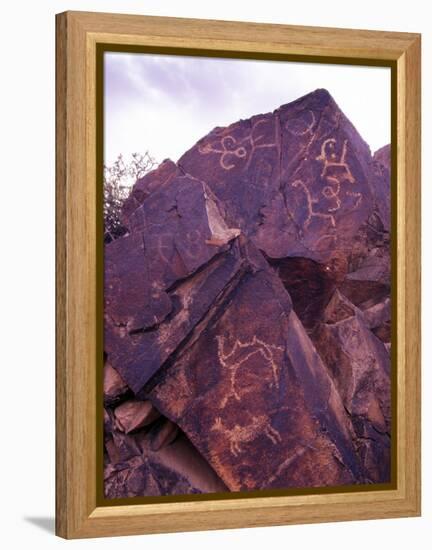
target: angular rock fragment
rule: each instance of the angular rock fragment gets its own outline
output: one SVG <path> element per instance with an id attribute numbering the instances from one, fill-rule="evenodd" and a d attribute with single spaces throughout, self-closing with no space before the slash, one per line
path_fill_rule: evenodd
<path id="1" fill-rule="evenodd" d="M 109 405 L 111 405 L 115 403 L 124 396 L 128 393 L 129 389 L 127 385 L 115 369 L 108 363 L 104 365 L 104 370 L 103 374 L 104 380 L 104 402 Z"/>
<path id="2" fill-rule="evenodd" d="M 122 222 L 125 227 L 129 227 L 129 219 L 136 209 L 140 207 L 144 201 L 151 193 L 165 185 L 169 184 L 170 182 L 176 175 L 180 175 L 181 173 L 176 164 L 167 158 L 157 168 L 148 173 L 143 177 L 137 180 L 129 196 L 124 203 L 122 209 Z"/>
<path id="3" fill-rule="evenodd" d="M 377 209 L 379 213 L 383 226 L 386 231 L 390 231 L 391 201 L 391 197 L 390 193 L 391 187 L 390 175 L 391 169 L 391 148 L 389 144 L 376 151 L 373 157 L 373 171 L 376 179 L 373 182 L 373 186 L 375 193 Z"/>
<path id="4" fill-rule="evenodd" d="M 290 257 L 269 261 L 275 269 L 277 274 L 292 298 L 294 310 L 307 330 L 312 330 L 321 319 L 326 306 L 338 284 L 342 283 L 345 277 L 347 266 L 344 258 L 335 257 L 327 264 L 321 264 L 312 260 L 300 257 Z"/>
<path id="5" fill-rule="evenodd" d="M 187 348 L 167 370 L 148 396 L 163 413 L 178 424 L 231 490 L 246 490 L 262 488 L 317 486 L 324 484 L 339 485 L 361 479 L 362 473 L 352 442 L 351 426 L 336 390 L 310 340 L 293 310 L 290 298 L 278 278 L 252 246 L 247 246 L 244 252 L 250 263 L 250 269 L 226 298 L 213 322 L 209 324 L 195 343 Z"/>
<path id="6" fill-rule="evenodd" d="M 173 495 L 222 492 L 228 489 L 184 436 L 180 436 L 172 443 L 155 452 L 151 448 L 151 443 L 148 437 L 139 435 L 133 436 L 121 434 L 123 439 L 121 447 L 123 455 L 113 442 L 110 457 L 111 462 L 106 464 L 104 477 L 105 481 L 104 490 L 106 498 L 122 498 L 134 496 L 159 496 L 169 494 Z M 125 454 L 125 447 L 130 451 Z"/>
<path id="7" fill-rule="evenodd" d="M 239 234 L 238 230 L 228 228 L 221 217 L 216 203 L 204 184 L 192 178 L 181 176 L 172 181 L 169 186 L 154 192 L 130 217 L 130 234 L 111 243 L 105 247 L 105 348 L 111 363 L 134 392 L 138 391 L 188 335 L 199 320 L 206 312 L 213 301 L 241 267 L 234 254 L 230 252 L 230 241 Z M 199 291 L 204 286 L 204 292 Z"/>
<path id="8" fill-rule="evenodd" d="M 361 456 L 368 480 L 372 482 L 388 482 L 390 478 L 390 444 L 391 416 L 389 356 L 386 347 L 372 332 L 367 326 L 372 316 L 366 316 L 342 295 L 336 290 L 326 310 L 324 320 L 315 330 L 312 337 L 318 351 L 329 370 L 344 404 L 352 420 Z"/>
<path id="9" fill-rule="evenodd" d="M 255 116 L 248 120 L 242 120 L 225 128 L 216 128 L 181 157 L 178 163 L 182 170 L 206 182 L 225 207 L 228 223 L 240 228 L 269 258 L 299 256 L 326 263 L 336 251 L 349 254 L 350 242 L 361 224 L 367 219 L 374 203 L 370 183 L 372 171 L 372 158 L 368 147 L 325 89 L 309 94 L 268 114 Z"/>
<path id="10" fill-rule="evenodd" d="M 378 303 L 363 311 L 363 318 L 365 323 L 379 339 L 386 343 L 390 343 L 391 331 L 391 305 L 390 298 L 386 297 L 382 302 Z"/>
<path id="11" fill-rule="evenodd" d="M 158 451 L 162 448 L 170 444 L 174 441 L 177 436 L 179 432 L 178 426 L 169 420 L 165 420 L 154 427 L 150 435 L 151 439 L 151 443 L 150 446 L 152 451 Z"/>
<path id="12" fill-rule="evenodd" d="M 149 401 L 142 401 L 135 399 L 124 402 L 124 403 L 115 408 L 114 413 L 117 428 L 121 431 L 127 433 L 141 428 L 150 424 L 160 416 L 160 414 Z"/>

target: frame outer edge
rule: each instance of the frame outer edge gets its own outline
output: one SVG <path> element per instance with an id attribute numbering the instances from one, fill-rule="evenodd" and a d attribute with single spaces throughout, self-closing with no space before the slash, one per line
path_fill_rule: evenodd
<path id="1" fill-rule="evenodd" d="M 66 297 L 67 225 L 66 214 L 67 208 L 66 199 L 67 177 L 66 173 L 67 167 L 67 31 L 67 15 L 63 13 L 56 15 L 56 127 L 56 158 L 55 165 L 56 183 L 55 187 L 56 227 L 55 239 L 56 255 L 56 345 L 55 357 L 56 387 L 55 412 L 56 432 L 55 446 L 56 458 L 56 474 L 55 531 L 58 536 L 66 537 L 68 529 L 68 511 L 67 462 L 68 458 L 67 429 L 67 391 L 66 368 L 67 359 L 66 346 L 66 320 L 67 302 Z"/>
<path id="2" fill-rule="evenodd" d="M 406 302 L 405 307 L 406 345 L 405 349 L 407 369 L 406 377 L 407 395 L 414 398 L 408 400 L 406 409 L 407 417 L 406 451 L 407 477 L 407 498 L 414 515 L 421 516 L 421 35 L 417 35 L 407 50 L 405 58 L 406 82 L 405 112 L 406 122 L 405 150 L 406 160 L 405 170 L 406 190 L 405 225 L 406 224 L 405 290 Z"/>
<path id="3" fill-rule="evenodd" d="M 222 516 L 229 511 L 207 511 L 199 514 L 174 512 L 154 515 L 150 525 L 145 521 L 132 521 L 129 529 L 122 526 L 129 519 L 127 512 L 113 517 L 95 514 L 90 478 L 91 451 L 85 446 L 92 431 L 89 427 L 92 406 L 90 391 L 94 387 L 88 372 L 80 361 L 89 357 L 92 334 L 85 333 L 86 328 L 79 327 L 79 308 L 91 294 L 92 241 L 92 190 L 93 179 L 86 181 L 88 157 L 85 149 L 89 135 L 86 126 L 88 105 L 81 104 L 92 76 L 82 68 L 88 34 L 92 32 L 79 12 L 66 12 L 56 15 L 56 340 L 56 534 L 64 538 L 77 538 L 186 530 L 223 528 L 231 524 Z M 407 337 L 402 352 L 407 363 L 406 390 L 406 437 L 402 459 L 406 466 L 404 474 L 405 496 L 401 500 L 390 502 L 373 517 L 396 517 L 420 515 L 420 352 L 419 333 L 420 307 L 420 91 L 420 36 L 409 35 L 412 39 L 400 56 L 406 75 L 403 85 L 405 100 L 403 105 L 406 133 L 399 142 L 407 161 L 403 166 L 406 202 L 399 221 L 405 226 L 404 244 L 407 254 L 402 258 L 405 275 L 404 294 L 405 319 L 400 319 Z M 249 522 L 245 519 L 245 526 L 372 518 L 369 512 L 348 514 L 343 503 L 330 505 L 335 514 L 331 518 L 305 506 L 304 511 L 291 517 L 288 509 L 282 510 L 272 522 L 269 509 L 256 510 L 257 516 Z M 86 304 L 83 324 L 92 327 L 91 308 Z M 90 27 L 98 14 L 92 14 L 88 21 Z M 83 194 L 72 202 L 72 192 Z M 188 518 L 195 517 L 194 528 Z M 208 521 L 209 512 L 215 520 Z M 232 527 L 238 527 L 233 517 Z M 308 518 L 309 511 L 316 515 Z M 79 282 L 85 285 L 80 291 Z"/>

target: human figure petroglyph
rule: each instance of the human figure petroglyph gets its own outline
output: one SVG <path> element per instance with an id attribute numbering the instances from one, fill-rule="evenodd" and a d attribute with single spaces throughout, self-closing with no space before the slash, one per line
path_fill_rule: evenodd
<path id="1" fill-rule="evenodd" d="M 336 180 L 340 183 L 345 180 L 347 180 L 351 183 L 355 183 L 355 179 L 351 172 L 350 167 L 346 160 L 347 148 L 347 140 L 344 141 L 340 158 L 337 161 L 337 155 L 335 151 L 336 142 L 336 138 L 329 138 L 324 140 L 321 146 L 320 154 L 316 158 L 324 163 L 322 168 L 321 177 L 325 177 L 330 167 L 342 167 L 344 170 L 341 178 Z M 329 176 L 334 180 L 336 176 Z"/>
<path id="2" fill-rule="evenodd" d="M 321 145 L 321 149 L 320 154 L 316 158 L 324 163 L 320 176 L 325 179 L 327 184 L 321 189 L 320 194 L 322 197 L 333 202 L 332 206 L 327 207 L 327 212 L 319 212 L 315 206 L 321 202 L 319 198 L 313 197 L 307 185 L 301 180 L 297 179 L 291 185 L 296 188 L 301 188 L 305 193 L 307 204 L 307 215 L 302 228 L 307 230 L 313 218 L 318 218 L 327 219 L 334 229 L 336 226 L 336 220 L 334 214 L 342 207 L 341 189 L 341 185 L 345 180 L 354 185 L 356 180 L 352 174 L 350 167 L 346 159 L 347 151 L 347 140 L 344 141 L 339 159 L 335 151 L 336 142 L 336 138 L 327 138 Z M 353 191 L 347 191 L 346 195 L 356 198 L 354 208 L 356 209 L 360 205 L 362 198 L 362 193 Z M 334 167 L 337 168 L 342 168 L 342 172 L 333 171 L 329 175 L 328 170 Z M 331 237 L 328 233 L 324 238 Z"/>
<path id="3" fill-rule="evenodd" d="M 331 184 L 323 189 L 323 194 L 328 198 L 334 198 L 336 201 L 336 206 L 328 210 L 335 211 L 339 210 L 341 206 L 340 193 L 340 187 L 343 181 L 347 181 L 352 184 L 356 182 L 346 158 L 347 150 L 347 140 L 344 140 L 341 155 L 339 160 L 337 160 L 337 155 L 335 152 L 336 138 L 328 138 L 322 143 L 320 155 L 316 156 L 316 160 L 320 160 L 324 162 L 323 168 L 320 176 L 325 178 Z M 363 198 L 362 192 L 346 191 L 346 195 L 355 198 L 354 210 L 358 208 Z M 333 175 L 328 175 L 328 169 L 333 167 L 342 167 L 343 170 L 341 174 L 334 173 Z M 328 157 L 330 155 L 330 161 Z"/>
<path id="4" fill-rule="evenodd" d="M 150 265 L 157 263 L 161 260 L 166 264 L 170 264 L 172 260 L 173 243 L 173 239 L 172 235 L 166 234 L 161 234 L 156 236 L 155 254 L 149 255 Z"/>
<path id="5" fill-rule="evenodd" d="M 249 341 L 243 343 L 239 340 L 236 340 L 230 351 L 226 353 L 226 340 L 224 336 L 218 335 L 217 338 L 219 360 L 222 366 L 228 371 L 230 388 L 228 392 L 226 392 L 221 402 L 221 407 L 225 407 L 228 400 L 232 397 L 239 401 L 241 397 L 236 387 L 236 377 L 238 369 L 245 363 L 255 354 L 261 354 L 270 369 L 272 378 L 271 387 L 279 388 L 279 384 L 278 369 L 275 358 L 275 353 L 278 351 L 283 352 L 285 348 L 269 344 L 259 339 L 255 336 Z M 244 356 L 236 359 L 236 354 L 246 349 L 251 348 Z"/>
<path id="6" fill-rule="evenodd" d="M 313 198 L 308 188 L 302 180 L 298 179 L 291 183 L 292 187 L 297 188 L 301 188 L 304 192 L 306 197 L 307 205 L 307 214 L 306 219 L 303 224 L 303 228 L 306 229 L 308 228 L 314 217 L 328 220 L 333 228 L 336 227 L 336 222 L 333 214 L 319 212 L 314 210 L 314 205 L 319 203 L 319 199 Z"/>
<path id="7" fill-rule="evenodd" d="M 248 158 L 246 165 L 246 169 L 256 149 L 262 148 L 273 147 L 277 146 L 276 138 L 273 143 L 259 143 L 265 136 L 263 133 L 255 137 L 254 132 L 259 125 L 270 121 L 266 118 L 261 118 L 253 123 L 250 133 L 245 137 L 239 140 L 230 134 L 223 136 L 220 140 L 220 145 L 215 146 L 210 143 L 198 146 L 198 150 L 200 154 L 205 154 L 215 153 L 220 155 L 219 164 L 225 170 L 230 170 L 236 167 L 229 155 L 242 159 Z M 250 148 L 249 157 L 246 146 Z"/>
<path id="8" fill-rule="evenodd" d="M 249 424 L 242 426 L 236 423 L 233 428 L 227 428 L 220 417 L 216 417 L 214 425 L 211 427 L 211 431 L 215 431 L 219 432 L 228 439 L 231 453 L 235 456 L 238 456 L 242 451 L 242 445 L 254 440 L 262 434 L 269 438 L 272 444 L 275 445 L 282 442 L 280 432 L 271 426 L 269 417 L 265 415 L 259 415 L 261 416 L 254 417 Z"/>

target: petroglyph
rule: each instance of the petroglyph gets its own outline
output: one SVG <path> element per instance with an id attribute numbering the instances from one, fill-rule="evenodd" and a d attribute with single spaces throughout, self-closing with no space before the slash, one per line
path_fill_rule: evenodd
<path id="1" fill-rule="evenodd" d="M 315 250 L 320 250 L 322 246 L 320 246 L 322 242 L 328 240 L 336 242 L 337 238 L 335 234 L 328 234 L 328 233 L 323 235 L 315 241 L 315 245 L 314 243 Z M 331 246 L 329 242 L 328 244 L 323 246 L 322 248 L 326 248 L 327 246 Z"/>
<path id="2" fill-rule="evenodd" d="M 263 134 L 261 134 L 256 137 L 254 136 L 254 132 L 259 125 L 269 122 L 269 120 L 265 118 L 261 118 L 253 123 L 250 136 L 247 137 L 250 143 L 251 149 L 245 168 L 247 169 L 249 166 L 256 150 L 259 149 L 272 148 L 276 147 L 279 154 L 280 152 L 280 148 L 278 134 L 278 129 L 276 121 L 274 123 L 274 141 L 269 143 L 258 143 L 266 136 Z"/>
<path id="3" fill-rule="evenodd" d="M 236 423 L 233 428 L 227 428 L 220 417 L 216 418 L 211 430 L 219 432 L 228 439 L 231 453 L 236 456 L 243 452 L 242 447 L 244 444 L 254 440 L 262 434 L 269 438 L 269 439 L 273 445 L 283 442 L 279 431 L 272 427 L 268 416 L 264 415 L 259 415 L 261 416 L 254 417 L 249 424 L 242 426 Z"/>
<path id="4" fill-rule="evenodd" d="M 355 197 L 356 199 L 355 206 L 354 204 L 354 209 L 357 209 L 361 203 L 363 198 L 363 197 L 362 193 L 358 192 L 348 191 L 346 193 L 347 196 Z"/>
<path id="5" fill-rule="evenodd" d="M 242 158 L 246 157 L 247 153 L 245 147 L 241 146 L 234 148 L 232 146 L 237 144 L 237 140 L 233 136 L 229 135 L 222 138 L 220 144 L 222 149 L 214 147 L 209 143 L 202 146 L 198 146 L 198 151 L 202 154 L 217 153 L 221 155 L 219 163 L 221 167 L 226 170 L 230 170 L 236 166 L 232 163 L 227 164 L 228 160 L 227 159 L 228 155 L 233 155 L 238 158 Z M 231 147 L 227 148 L 227 143 L 231 143 Z"/>
<path id="6" fill-rule="evenodd" d="M 150 265 L 152 266 L 157 263 L 161 261 L 166 264 L 170 264 L 172 260 L 171 256 L 173 249 L 173 240 L 172 235 L 166 234 L 159 234 L 156 238 L 155 254 L 150 255 Z"/>
<path id="7" fill-rule="evenodd" d="M 185 252 L 191 259 L 195 259 L 199 257 L 202 246 L 202 237 L 200 231 L 195 229 L 186 234 L 187 246 Z"/>
<path id="8" fill-rule="evenodd" d="M 331 176 L 327 176 L 327 181 L 331 183 L 332 185 L 325 186 L 322 190 L 322 194 L 325 198 L 330 199 L 334 199 L 336 202 L 336 206 L 328 208 L 328 212 L 335 212 L 340 209 L 341 205 L 341 200 L 339 195 L 340 191 L 340 182 L 335 178 Z"/>
<path id="9" fill-rule="evenodd" d="M 305 124 L 305 129 L 299 130 L 292 128 L 293 122 L 297 120 L 296 118 L 292 119 L 288 119 L 285 124 L 285 129 L 293 135 L 298 136 L 303 136 L 307 134 L 313 134 L 316 123 L 316 118 L 314 112 L 311 110 L 306 111 L 310 116 L 311 121 L 308 124 L 303 118 L 302 120 Z"/>
<path id="10" fill-rule="evenodd" d="M 313 218 L 318 218 L 327 219 L 334 229 L 337 224 L 334 214 L 342 208 L 341 185 L 345 180 L 354 185 L 356 180 L 353 176 L 349 165 L 346 160 L 347 150 L 347 140 L 344 141 L 339 160 L 335 150 L 336 142 L 336 138 L 329 138 L 323 141 L 320 154 L 315 159 L 323 162 L 323 167 L 320 175 L 328 185 L 324 185 L 320 193 L 321 197 L 334 202 L 333 205 L 326 208 L 327 212 L 319 212 L 315 206 L 322 203 L 320 198 L 313 197 L 307 185 L 300 179 L 295 180 L 291 185 L 296 188 L 301 188 L 305 193 L 307 204 L 307 215 L 302 228 L 307 230 Z M 347 191 L 345 196 L 350 196 L 355 198 L 354 210 L 358 208 L 362 200 L 362 192 Z M 332 171 L 329 175 L 328 171 L 332 168 L 342 168 L 342 171 Z M 334 238 L 332 234 L 325 234 L 320 240 L 327 238 Z M 315 244 L 319 244 L 318 240 Z"/>
<path id="11" fill-rule="evenodd" d="M 330 167 L 340 167 L 344 168 L 341 179 L 337 179 L 339 183 L 347 179 L 350 183 L 355 183 L 355 179 L 352 174 L 349 165 L 346 161 L 347 145 L 347 140 L 344 140 L 341 156 L 339 160 L 337 160 L 337 155 L 335 151 L 336 142 L 336 138 L 328 138 L 322 143 L 320 155 L 316 156 L 316 160 L 323 161 L 324 164 L 321 173 L 321 177 L 325 177 Z"/>
<path id="12" fill-rule="evenodd" d="M 270 387 L 278 388 L 279 384 L 278 369 L 275 358 L 276 351 L 284 352 L 284 348 L 266 343 L 254 336 L 250 341 L 243 343 L 237 339 L 229 352 L 225 352 L 226 340 L 224 336 L 217 336 L 218 351 L 218 355 L 220 363 L 228 371 L 230 383 L 229 391 L 225 394 L 221 402 L 221 408 L 225 407 L 228 400 L 232 397 L 239 401 L 241 398 L 239 391 L 236 387 L 236 378 L 237 372 L 241 366 L 247 362 L 253 355 L 259 354 L 265 359 L 265 364 L 269 367 L 272 379 Z M 242 356 L 242 350 L 247 350 L 247 347 L 251 349 Z M 240 357 L 236 358 L 237 353 Z"/>
<path id="13" fill-rule="evenodd" d="M 312 110 L 305 111 L 310 118 L 309 124 L 303 117 L 298 116 L 289 119 L 285 122 L 284 127 L 289 133 L 297 138 L 302 138 L 309 137 L 308 141 L 302 146 L 297 159 L 297 156 L 290 162 L 297 163 L 299 158 L 303 158 L 303 160 L 307 160 L 311 146 L 317 138 L 317 122 L 315 114 Z M 297 129 L 299 119 L 301 122 L 301 126 L 305 127 L 301 129 Z M 294 174 L 299 170 L 301 165 L 299 164 Z"/>
<path id="14" fill-rule="evenodd" d="M 308 188 L 302 180 L 295 180 L 291 185 L 296 188 L 300 187 L 304 192 L 306 197 L 308 210 L 306 219 L 303 225 L 303 229 L 307 229 L 311 222 L 314 217 L 325 219 L 329 220 L 332 227 L 336 227 L 335 217 L 331 214 L 327 213 L 318 212 L 314 210 L 314 205 L 320 202 L 317 198 L 313 198 Z"/>
<path id="15" fill-rule="evenodd" d="M 285 470 L 290 466 L 297 460 L 304 455 L 306 451 L 311 450 L 316 451 L 317 449 L 311 445 L 305 445 L 297 449 L 280 464 L 276 470 L 274 475 L 269 478 L 269 484 L 274 482 L 281 474 Z"/>
<path id="16" fill-rule="evenodd" d="M 265 136 L 263 133 L 255 137 L 254 132 L 259 125 L 268 122 L 265 117 L 254 122 L 249 134 L 239 141 L 233 136 L 229 134 L 224 136 L 220 139 L 220 144 L 215 146 L 210 143 L 203 145 L 198 145 L 198 152 L 205 155 L 212 153 L 220 154 L 219 165 L 225 170 L 232 170 L 235 166 L 232 156 L 242 159 L 248 158 L 246 166 L 249 166 L 252 157 L 256 149 L 273 147 L 277 146 L 276 137 L 274 142 L 270 143 L 259 143 Z M 249 156 L 246 147 L 250 148 Z M 276 136 L 276 128 L 275 133 Z"/>

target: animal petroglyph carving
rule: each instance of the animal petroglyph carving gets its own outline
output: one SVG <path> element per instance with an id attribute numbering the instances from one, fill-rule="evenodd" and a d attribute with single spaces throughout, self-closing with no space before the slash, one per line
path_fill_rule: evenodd
<path id="1" fill-rule="evenodd" d="M 226 135 L 221 138 L 219 145 L 214 145 L 210 143 L 198 146 L 198 150 L 201 154 L 205 154 L 215 153 L 220 155 L 219 164 L 225 170 L 230 170 L 235 167 L 235 163 L 233 163 L 234 157 L 241 159 L 245 159 L 248 155 L 247 147 L 250 149 L 249 156 L 246 165 L 247 168 L 256 149 L 262 148 L 273 147 L 277 146 L 276 140 L 272 143 L 258 143 L 265 137 L 263 133 L 255 137 L 254 132 L 259 125 L 268 122 L 265 117 L 254 122 L 252 126 L 251 131 L 247 136 L 238 141 L 233 135 Z"/>
<path id="2" fill-rule="evenodd" d="M 224 336 L 217 336 L 218 350 L 218 355 L 220 363 L 228 372 L 230 385 L 229 390 L 222 399 L 221 405 L 223 408 L 231 397 L 240 400 L 241 398 L 239 390 L 236 386 L 236 377 L 238 369 L 256 354 L 260 354 L 270 370 L 272 381 L 269 386 L 278 388 L 279 384 L 278 369 L 275 356 L 277 352 L 284 352 L 284 348 L 282 347 L 269 344 L 259 339 L 255 336 L 249 341 L 243 343 L 239 340 L 236 340 L 230 351 L 226 352 L 226 340 Z"/>
<path id="3" fill-rule="evenodd" d="M 276 429 L 271 426 L 268 415 L 261 415 L 260 416 L 254 417 L 249 424 L 242 426 L 236 423 L 233 428 L 227 428 L 220 417 L 216 418 L 211 430 L 219 432 L 228 439 L 231 453 L 235 456 L 238 456 L 242 451 L 242 445 L 254 440 L 262 434 L 269 438 L 273 445 L 283 442 L 280 433 Z"/>

